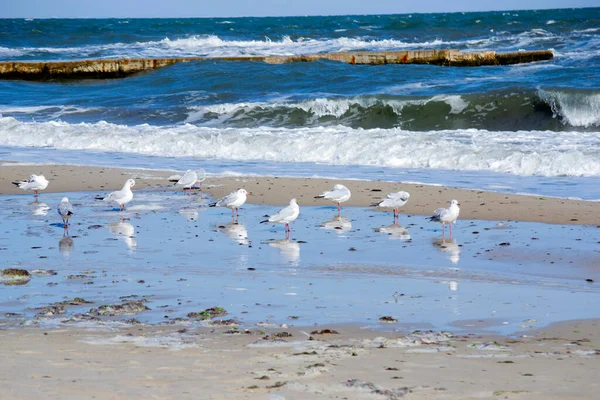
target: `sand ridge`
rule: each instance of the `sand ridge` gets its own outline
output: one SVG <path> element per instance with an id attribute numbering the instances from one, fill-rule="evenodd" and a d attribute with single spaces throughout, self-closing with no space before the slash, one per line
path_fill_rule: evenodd
<path id="1" fill-rule="evenodd" d="M 440 186 L 376 181 L 345 180 L 314 178 L 242 177 L 209 177 L 204 182 L 204 191 L 217 198 L 224 196 L 241 187 L 253 192 L 247 202 L 256 204 L 287 205 L 290 198 L 296 197 L 300 206 L 336 206 L 331 201 L 313 198 L 323 191 L 331 189 L 335 183 L 344 183 L 352 192 L 352 198 L 341 206 L 354 206 L 367 207 L 377 202 L 391 192 L 406 190 L 411 196 L 407 204 L 399 210 L 401 214 L 430 215 L 436 208 L 446 207 L 451 199 L 458 199 L 461 205 L 460 219 L 503 220 L 515 220 L 556 224 L 579 224 L 600 226 L 600 202 L 512 194 L 453 188 Z M 25 178 L 31 173 L 42 173 L 50 180 L 48 192 L 94 191 L 103 193 L 121 188 L 126 179 L 132 177 L 136 179 L 136 190 L 151 188 L 158 190 L 181 190 L 166 179 L 177 172 L 167 171 L 61 165 L 1 165 L 0 170 L 0 194 L 24 193 L 9 182 Z"/>

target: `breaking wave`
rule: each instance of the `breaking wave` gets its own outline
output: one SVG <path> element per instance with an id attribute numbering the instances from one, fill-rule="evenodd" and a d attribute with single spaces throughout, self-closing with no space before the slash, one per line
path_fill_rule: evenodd
<path id="1" fill-rule="evenodd" d="M 215 104 L 203 106 L 190 106 L 187 110 L 187 116 L 184 122 L 207 126 L 223 125 L 233 127 L 251 127 L 268 126 L 287 127 L 344 125 L 354 128 L 400 128 L 419 131 L 453 129 L 520 130 L 548 130 L 561 131 L 573 129 L 584 130 L 596 129 L 600 124 L 600 91 L 559 89 L 553 90 L 527 90 L 512 89 L 491 93 L 456 95 L 438 95 L 426 97 L 404 97 L 380 95 L 345 98 L 319 98 L 295 102 L 260 102 Z"/>
<path id="2" fill-rule="evenodd" d="M 520 175 L 557 176 L 600 176 L 600 132 L 505 131 L 491 131 L 474 129 L 429 131 L 423 132 L 398 129 L 355 129 L 343 126 L 303 128 L 220 128 L 200 127 L 189 124 L 162 128 L 145 124 L 133 126 L 118 125 L 105 122 L 72 124 L 64 122 L 21 122 L 11 117 L 1 117 L 0 122 L 0 146 L 42 147 L 76 150 L 92 150 L 142 154 L 163 157 L 192 157 L 229 160 L 322 163 L 338 165 L 360 165 L 411 168 L 482 171 L 490 171 Z"/>

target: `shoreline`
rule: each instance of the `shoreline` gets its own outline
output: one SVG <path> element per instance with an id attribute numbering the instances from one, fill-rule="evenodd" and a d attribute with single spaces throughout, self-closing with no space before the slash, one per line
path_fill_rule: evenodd
<path id="1" fill-rule="evenodd" d="M 197 398 L 197 388 L 201 387 L 205 396 L 216 399 L 235 398 L 259 399 L 270 398 L 377 398 L 393 400 L 407 396 L 412 399 L 431 398 L 436 399 L 457 398 L 558 399 L 593 398 L 600 386 L 595 379 L 599 371 L 600 338 L 597 319 L 567 321 L 518 336 L 451 334 L 442 331 L 380 332 L 364 329 L 357 325 L 333 325 L 298 328 L 279 327 L 236 333 L 227 328 L 199 329 L 179 326 L 151 327 L 137 325 L 116 329 L 94 329 L 84 328 L 32 330 L 28 329 L 0 330 L 5 364 L 12 366 L 0 378 L 6 397 L 22 399 L 79 397 L 84 390 L 98 399 L 131 398 Z M 550 386 L 548 382 L 561 382 Z"/>
<path id="2" fill-rule="evenodd" d="M 248 204 L 287 205 L 291 197 L 296 197 L 300 206 L 336 207 L 334 202 L 313 198 L 337 183 L 344 183 L 352 192 L 352 198 L 341 207 L 369 207 L 393 191 L 406 190 L 411 194 L 410 200 L 400 209 L 401 219 L 405 214 L 427 216 L 440 207 L 446 207 L 450 199 L 458 199 L 461 204 L 460 219 L 504 221 L 509 220 L 555 224 L 600 226 L 600 202 L 528 195 L 514 194 L 422 184 L 376 181 L 318 178 L 239 177 L 207 177 L 202 190 L 217 199 L 242 186 L 253 193 L 248 198 Z M 44 174 L 50 182 L 47 193 L 84 191 L 107 192 L 119 189 L 127 178 L 136 178 L 136 189 L 169 190 L 173 191 L 180 190 L 166 179 L 178 171 L 66 165 L 6 165 L 0 165 L 0 194 L 25 194 L 10 183 L 15 180 L 24 179 L 32 173 Z"/>

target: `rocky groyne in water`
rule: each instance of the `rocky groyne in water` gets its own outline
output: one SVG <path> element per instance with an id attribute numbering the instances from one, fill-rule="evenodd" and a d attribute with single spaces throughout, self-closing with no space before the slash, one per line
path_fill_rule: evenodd
<path id="1" fill-rule="evenodd" d="M 458 50 L 409 50 L 407 51 L 359 52 L 329 53 L 306 55 L 280 56 L 234 57 L 204 58 L 200 57 L 168 58 L 114 59 L 81 60 L 71 61 L 10 61 L 0 62 L 0 79 L 14 79 L 40 81 L 67 79 L 104 79 L 121 78 L 183 62 L 198 62 L 210 60 L 246 62 L 265 62 L 271 64 L 280 64 L 294 62 L 310 62 L 320 60 L 329 60 L 358 65 L 419 64 L 468 67 L 517 64 L 549 60 L 553 58 L 552 50 L 523 51 L 506 53 L 497 53 L 493 51 L 481 52 L 462 52 Z"/>

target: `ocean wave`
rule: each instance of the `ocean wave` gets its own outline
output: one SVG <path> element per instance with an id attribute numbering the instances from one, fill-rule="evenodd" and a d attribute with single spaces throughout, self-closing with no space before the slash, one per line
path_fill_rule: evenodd
<path id="1" fill-rule="evenodd" d="M 538 90 L 538 96 L 550 106 L 555 117 L 559 117 L 567 124 L 574 127 L 595 127 L 600 126 L 600 92 L 591 92 L 584 94 L 580 91 L 561 89 L 563 90 Z"/>
<path id="2" fill-rule="evenodd" d="M 489 37 L 466 38 L 458 40 L 439 38 L 424 40 L 375 39 L 364 37 L 347 37 L 316 39 L 304 37 L 292 38 L 286 34 L 275 39 L 266 36 L 263 40 L 227 39 L 214 35 L 196 35 L 185 37 L 172 38 L 166 37 L 161 40 L 82 45 L 77 47 L 26 47 L 14 48 L 0 47 L 0 56 L 7 59 L 21 58 L 25 57 L 32 58 L 128 58 L 187 57 L 232 57 L 311 54 L 331 52 L 358 51 L 385 51 L 433 48 L 456 48 L 466 50 L 481 50 L 514 51 L 524 48 L 543 48 L 568 39 L 542 29 L 534 29 L 518 33 L 502 32 L 490 33 Z M 572 35 L 581 36 L 581 32 Z"/>
<path id="3" fill-rule="evenodd" d="M 321 97 L 291 101 L 288 96 L 273 97 L 268 101 L 255 101 L 223 103 L 196 93 L 184 102 L 172 104 L 169 99 L 157 106 L 153 103 L 147 108 L 141 106 L 129 107 L 117 107 L 113 104 L 98 103 L 97 107 L 84 107 L 67 105 L 45 106 L 20 106 L 0 105 L 0 116 L 14 117 L 22 121 L 43 121 L 63 120 L 69 123 L 107 121 L 117 124 L 128 125 L 146 122 L 155 125 L 174 125 L 184 123 L 207 127 L 230 128 L 284 128 L 345 126 L 353 129 L 398 128 L 415 131 L 428 131 L 472 128 L 493 131 L 522 130 L 545 131 L 594 131 L 600 127 L 600 90 L 563 88 L 524 89 L 516 87 L 498 91 L 463 94 L 441 94 L 426 96 L 399 96 L 389 94 Z M 526 68 L 543 68 L 538 65 Z"/>
<path id="4" fill-rule="evenodd" d="M 62 122 L 21 122 L 11 117 L 1 117 L 0 122 L 0 145 L 22 147 L 44 147 L 75 150 L 92 150 L 141 154 L 163 157 L 195 157 L 203 159 L 226 159 L 230 160 L 322 163 L 338 165 L 361 165 L 408 168 L 485 171 L 491 171 L 521 175 L 556 176 L 600 176 L 600 161 L 599 156 L 600 132 L 502 131 L 495 132 L 477 129 L 418 132 L 399 129 L 354 129 L 342 126 L 309 128 L 218 128 L 200 127 L 188 124 L 170 127 L 158 127 L 145 124 L 134 126 L 116 125 L 105 122 L 73 124 Z"/>
<path id="5" fill-rule="evenodd" d="M 263 102 L 226 103 L 198 106 L 188 106 L 186 119 L 182 122 L 206 126 L 247 127 L 271 126 L 285 127 L 345 125 L 354 128 L 386 128 L 400 127 L 404 129 L 424 131 L 433 130 L 476 128 L 490 130 L 550 130 L 563 131 L 575 128 L 584 130 L 593 129 L 600 125 L 600 91 L 567 89 L 525 90 L 516 88 L 500 91 L 459 95 L 455 94 L 413 97 L 384 95 L 377 95 L 350 97 L 319 98 L 293 102 L 280 101 Z"/>

